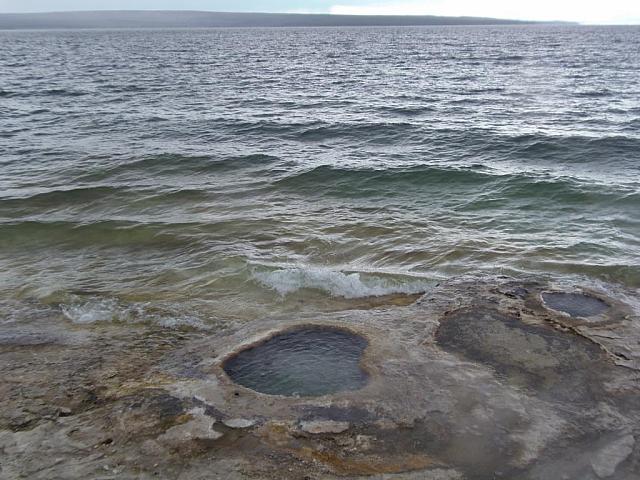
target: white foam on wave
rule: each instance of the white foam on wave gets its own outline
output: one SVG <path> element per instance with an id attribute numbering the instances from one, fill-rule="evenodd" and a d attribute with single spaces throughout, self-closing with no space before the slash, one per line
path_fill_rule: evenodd
<path id="1" fill-rule="evenodd" d="M 139 303 L 126 305 L 113 298 L 91 298 L 60 305 L 63 315 L 75 324 L 86 325 L 103 322 L 146 323 L 152 323 L 167 328 L 190 327 L 204 329 L 205 325 L 198 317 L 178 314 L 177 312 L 166 312 L 150 311 L 147 304 Z"/>
<path id="2" fill-rule="evenodd" d="M 401 280 L 396 277 L 385 277 L 362 274 L 358 272 L 349 273 L 320 267 L 296 267 L 269 271 L 257 271 L 253 273 L 253 278 L 266 287 L 276 291 L 283 296 L 304 289 L 321 290 L 335 297 L 341 297 L 349 299 L 384 296 L 394 294 L 415 294 L 424 292 L 433 287 L 433 282 L 426 279 L 418 279 L 414 277 L 405 277 Z"/>
<path id="3" fill-rule="evenodd" d="M 64 315 L 75 324 L 88 324 L 118 320 L 120 316 L 120 311 L 117 301 L 113 299 L 92 299 L 84 302 L 67 304 L 61 305 L 61 309 Z"/>

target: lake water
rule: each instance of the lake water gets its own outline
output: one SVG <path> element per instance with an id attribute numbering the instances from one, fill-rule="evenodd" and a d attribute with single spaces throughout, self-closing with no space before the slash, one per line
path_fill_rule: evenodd
<path id="1" fill-rule="evenodd" d="M 534 278 L 634 293 L 640 286 L 640 27 L 521 26 L 503 27 L 354 28 L 0 32 L 0 322 L 22 322 L 39 315 L 56 315 L 81 324 L 106 321 L 149 322 L 166 327 L 210 328 L 283 313 L 338 310 L 360 305 L 370 297 L 425 291 L 442 279 L 463 276 L 490 278 L 497 275 Z"/>

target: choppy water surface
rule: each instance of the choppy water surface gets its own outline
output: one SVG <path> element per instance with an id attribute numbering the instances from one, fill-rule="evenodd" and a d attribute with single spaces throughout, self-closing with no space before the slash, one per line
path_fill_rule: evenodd
<path id="1" fill-rule="evenodd" d="M 545 27 L 493 27 L 260 29 L 169 31 L 0 32 L 0 297 L 3 321 L 23 321 L 31 315 L 61 314 L 78 323 L 118 320 L 202 327 L 283 312 L 348 308 L 364 296 L 422 292 L 439 279 L 459 275 L 526 275 L 634 292 L 640 287 L 640 31 L 638 27 Z"/>

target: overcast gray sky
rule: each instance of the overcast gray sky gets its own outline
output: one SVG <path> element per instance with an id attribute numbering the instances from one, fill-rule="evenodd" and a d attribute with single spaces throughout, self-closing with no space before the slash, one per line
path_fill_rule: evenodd
<path id="1" fill-rule="evenodd" d="M 79 10 L 154 9 L 228 11 L 334 13 L 338 14 L 463 15 L 532 20 L 565 20 L 589 23 L 629 23 L 640 24 L 640 0 L 439 0 L 238 0 L 0 0 L 0 12 L 25 12 Z"/>

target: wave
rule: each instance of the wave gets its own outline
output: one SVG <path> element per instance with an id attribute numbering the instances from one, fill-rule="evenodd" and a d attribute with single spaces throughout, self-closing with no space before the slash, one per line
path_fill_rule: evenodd
<path id="1" fill-rule="evenodd" d="M 39 91 L 40 95 L 49 96 L 82 96 L 89 95 L 89 92 L 84 91 L 72 90 L 64 88 L 53 88 L 51 89 L 47 89 L 40 92 Z"/>
<path id="2" fill-rule="evenodd" d="M 577 97 L 592 98 L 609 97 L 614 96 L 614 92 L 613 92 L 605 88 L 604 89 L 600 89 L 576 91 L 573 95 Z"/>
<path id="3" fill-rule="evenodd" d="M 376 185 L 405 184 L 423 185 L 427 183 L 439 184 L 443 182 L 452 183 L 479 183 L 490 180 L 495 176 L 486 174 L 474 167 L 464 168 L 429 166 L 423 166 L 404 168 L 391 168 L 383 169 L 365 168 L 359 169 L 339 167 L 327 165 L 322 165 L 309 170 L 295 173 L 275 182 L 278 186 L 293 187 L 301 187 L 306 188 L 313 185 L 317 188 L 322 188 L 325 183 L 336 185 L 344 184 L 350 186 L 354 191 L 369 184 Z"/>
<path id="4" fill-rule="evenodd" d="M 379 107 L 379 110 L 384 113 L 388 113 L 397 115 L 410 117 L 417 116 L 428 113 L 432 113 L 437 111 L 435 107 L 427 105 L 390 105 Z"/>
<path id="5" fill-rule="evenodd" d="M 144 303 L 124 304 L 113 298 L 92 297 L 88 299 L 79 299 L 61 304 L 60 309 L 63 315 L 73 323 L 81 325 L 88 325 L 109 322 L 134 323 L 149 323 L 166 328 L 187 328 L 206 329 L 206 325 L 197 316 L 185 315 L 174 312 L 159 312 L 157 308 Z"/>
<path id="6" fill-rule="evenodd" d="M 348 140 L 359 144 L 412 146 L 416 148 L 427 148 L 429 156 L 464 158 L 476 157 L 487 163 L 506 160 L 537 163 L 541 160 L 549 160 L 559 164 L 582 164 L 589 163 L 618 165 L 626 163 L 633 163 L 640 148 L 640 138 L 634 135 L 595 136 L 579 135 L 550 135 L 541 133 L 523 134 L 505 134 L 496 131 L 481 129 L 427 128 L 420 122 L 406 118 L 405 121 L 381 122 L 335 123 L 309 126 L 303 129 L 298 126 L 288 132 L 287 136 L 304 143 L 311 142 L 320 143 L 333 140 Z M 478 99 L 470 97 L 454 100 L 461 102 L 474 102 Z M 408 113 L 413 114 L 423 113 L 420 109 L 409 108 Z M 425 107 L 424 113 L 430 108 Z"/>
<path id="7" fill-rule="evenodd" d="M 0 90 L 0 97 L 21 97 L 44 96 L 66 96 L 77 97 L 82 96 L 89 95 L 90 92 L 76 90 L 72 90 L 64 88 L 52 88 L 36 91 L 22 91 L 18 92 L 16 91 Z"/>
<path id="8" fill-rule="evenodd" d="M 504 133 L 493 129 L 479 128 L 461 128 L 425 124 L 419 116 L 433 111 L 435 103 L 430 99 L 423 99 L 406 104 L 394 103 L 374 107 L 381 115 L 368 120 L 331 122 L 314 120 L 303 122 L 285 122 L 274 120 L 249 121 L 226 118 L 214 119 L 193 128 L 202 131 L 200 138 L 204 140 L 216 141 L 222 138 L 242 138 L 244 142 L 249 135 L 267 140 L 277 139 L 305 144 L 348 141 L 350 145 L 397 145 L 436 150 L 446 155 L 467 156 L 484 154 L 492 161 L 504 159 L 536 161 L 549 158 L 560 163 L 604 162 L 633 161 L 640 146 L 640 138 L 634 135 L 589 136 L 572 134 L 518 133 Z M 489 96 L 502 93 L 500 87 L 493 88 L 462 90 L 456 93 L 462 97 L 454 100 L 464 102 L 490 102 Z M 389 114 L 397 116 L 397 120 L 387 120 Z"/>
<path id="9" fill-rule="evenodd" d="M 457 95 L 479 95 L 489 93 L 501 93 L 506 91 L 506 88 L 502 87 L 488 87 L 484 88 L 472 88 L 460 91 Z"/>
<path id="10" fill-rule="evenodd" d="M 0 223 L 0 246 L 7 248 L 14 247 L 22 248 L 28 245 L 64 245 L 71 247 L 93 246 L 98 247 L 121 247 L 152 246 L 163 249 L 170 249 L 191 244 L 192 240 L 187 239 L 169 231 L 165 223 L 144 223 L 128 221 L 106 220 L 97 222 L 88 223 L 61 221 L 46 222 L 32 221 L 26 221 L 7 223 Z M 181 224 L 171 224 L 172 230 L 182 231 Z"/>
<path id="11" fill-rule="evenodd" d="M 25 195 L 18 197 L 0 198 L 0 205 L 9 206 L 16 204 L 21 204 L 28 202 L 35 204 L 42 204 L 48 206 L 52 206 L 63 203 L 71 203 L 88 202 L 107 197 L 119 195 L 123 194 L 126 190 L 120 187 L 106 186 L 89 186 L 83 187 L 52 189 L 45 191 L 35 193 L 31 195 Z"/>
<path id="12" fill-rule="evenodd" d="M 500 61 L 522 61 L 526 59 L 526 57 L 519 55 L 500 55 L 496 57 L 493 59 Z"/>
<path id="13" fill-rule="evenodd" d="M 139 185 L 139 179 L 164 175 L 170 176 L 190 174 L 201 175 L 245 170 L 262 171 L 276 165 L 287 166 L 278 156 L 255 154 L 231 156 L 218 160 L 207 156 L 191 156 L 176 154 L 163 154 L 143 158 L 110 166 L 99 166 L 70 180 L 69 184 L 79 186 L 69 187 L 58 186 L 47 188 L 41 188 L 35 192 L 20 192 L 20 196 L 0 196 L 0 207 L 45 206 L 51 208 L 61 205 L 72 204 L 81 204 L 105 199 L 134 200 L 142 195 L 156 194 L 160 197 L 198 200 L 207 197 L 207 192 L 199 189 L 181 188 L 161 188 L 151 185 Z M 109 181 L 122 176 L 122 185 L 108 185 Z"/>
<path id="14" fill-rule="evenodd" d="M 415 124 L 406 122 L 368 122 L 351 124 L 339 123 L 322 125 L 305 129 L 299 132 L 297 139 L 304 142 L 322 142 L 330 140 L 335 140 L 348 139 L 359 143 L 388 144 L 396 140 L 404 139 L 406 141 L 410 139 L 417 141 L 419 139 L 414 136 L 421 131 L 421 127 Z"/>
<path id="15" fill-rule="evenodd" d="M 640 148 L 640 138 L 628 136 L 604 136 L 598 137 L 576 136 L 554 136 L 539 134 L 527 134 L 512 136 L 500 136 L 490 137 L 481 143 L 491 154 L 509 149 L 511 158 L 536 160 L 545 159 L 552 159 L 559 163 L 573 162 L 578 163 L 592 162 L 601 163 L 605 160 L 610 162 L 619 159 L 631 159 Z"/>
<path id="16" fill-rule="evenodd" d="M 375 297 L 396 294 L 413 294 L 424 293 L 433 287 L 433 282 L 413 277 L 406 277 L 401 280 L 396 277 L 389 276 L 385 277 L 366 275 L 356 272 L 350 273 L 319 267 L 295 267 L 269 271 L 253 271 L 253 278 L 263 286 L 276 291 L 283 296 L 304 289 L 310 289 L 323 291 L 335 297 L 342 297 L 348 299 Z"/>
<path id="17" fill-rule="evenodd" d="M 379 196 L 401 196 L 427 190 L 446 189 L 448 194 L 453 192 L 448 187 L 467 188 L 477 193 L 478 189 L 486 187 L 502 194 L 507 198 L 520 198 L 524 197 L 561 199 L 568 202 L 592 202 L 605 201 L 623 204 L 640 202 L 640 191 L 636 188 L 588 183 L 572 177 L 544 175 L 528 173 L 500 173 L 480 166 L 460 167 L 430 166 L 420 166 L 404 168 L 380 169 L 367 168 L 357 169 L 324 165 L 308 170 L 295 173 L 274 182 L 274 186 L 300 192 L 311 192 L 334 196 L 356 197 Z"/>
<path id="18" fill-rule="evenodd" d="M 113 165 L 97 168 L 75 180 L 78 181 L 96 181 L 119 175 L 131 173 L 141 174 L 146 176 L 159 175 L 169 175 L 191 173 L 198 174 L 217 173 L 253 169 L 264 169 L 282 160 L 277 156 L 262 154 L 235 155 L 220 159 L 209 156 L 193 156 L 174 153 L 166 153 L 162 154 L 146 156 L 132 161 L 126 161 Z"/>
<path id="19" fill-rule="evenodd" d="M 320 143 L 330 141 L 348 140 L 352 142 L 378 144 L 387 144 L 397 141 L 407 142 L 410 137 L 412 143 L 419 142 L 424 138 L 424 126 L 419 123 L 410 123 L 406 117 L 403 121 L 389 121 L 385 120 L 342 122 L 331 122 L 316 120 L 301 122 L 286 122 L 275 120 L 243 120 L 228 118 L 209 119 L 197 125 L 192 125 L 193 130 L 201 132 L 199 136 L 200 140 L 213 141 L 231 137 L 242 138 L 245 142 L 247 137 L 269 139 L 278 138 L 284 140 L 305 143 Z"/>
<path id="20" fill-rule="evenodd" d="M 212 172 L 224 170 L 235 170 L 267 166 L 279 161 L 279 157 L 270 155 L 260 154 L 237 155 L 221 159 L 217 159 L 207 156 L 192 156 L 166 153 L 159 155 L 147 157 L 130 163 L 119 165 L 118 168 L 128 170 L 132 169 L 146 171 L 150 170 L 156 173 L 163 170 L 167 170 L 172 173 L 177 171 L 181 172 L 188 170 L 198 173 Z"/>
<path id="21" fill-rule="evenodd" d="M 111 202 L 112 206 L 125 202 L 134 205 L 139 201 L 147 203 L 151 201 L 164 204 L 186 200 L 194 202 L 205 200 L 209 198 L 209 194 L 205 189 L 140 186 L 131 185 L 118 187 L 104 186 L 81 187 L 68 189 L 58 189 L 37 193 L 30 196 L 0 198 L 0 212 L 4 209 L 8 217 L 13 217 L 24 214 L 24 209 L 35 209 L 39 211 L 43 209 L 48 212 L 58 208 L 72 206 L 87 206 L 94 202 L 105 203 Z"/>
<path id="22" fill-rule="evenodd" d="M 538 263 L 544 272 L 554 271 L 564 275 L 580 275 L 585 278 L 599 279 L 611 285 L 620 284 L 636 289 L 640 289 L 640 265 L 629 264 L 613 262 L 610 264 L 596 264 L 585 262 L 577 263 L 569 261 L 545 261 Z M 524 262 L 525 266 L 529 266 L 528 262 Z"/>

